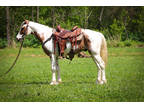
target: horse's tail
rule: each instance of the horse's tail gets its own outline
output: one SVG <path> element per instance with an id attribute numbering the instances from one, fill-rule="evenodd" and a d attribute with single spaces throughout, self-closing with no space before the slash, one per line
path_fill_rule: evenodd
<path id="1" fill-rule="evenodd" d="M 106 40 L 104 36 L 102 36 L 102 42 L 100 51 L 100 55 L 105 63 L 105 67 L 107 63 L 108 54 L 107 49 L 107 45 Z"/>

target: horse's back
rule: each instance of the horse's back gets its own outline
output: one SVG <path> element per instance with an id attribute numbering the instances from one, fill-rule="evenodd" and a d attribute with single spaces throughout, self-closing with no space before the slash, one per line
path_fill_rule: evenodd
<path id="1" fill-rule="evenodd" d="M 102 33 L 95 31 L 87 29 L 84 29 L 83 32 L 87 34 L 88 37 L 91 42 L 97 44 L 101 44 L 102 40 L 105 39 L 104 35 Z"/>

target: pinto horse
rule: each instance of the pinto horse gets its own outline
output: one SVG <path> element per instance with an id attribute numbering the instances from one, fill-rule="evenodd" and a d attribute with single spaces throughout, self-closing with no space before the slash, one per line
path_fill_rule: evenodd
<path id="1" fill-rule="evenodd" d="M 58 61 L 58 57 L 59 55 L 58 50 L 58 46 L 57 44 L 55 49 L 54 46 L 54 39 L 52 33 L 53 35 L 53 28 L 37 23 L 31 21 L 25 20 L 21 25 L 20 30 L 16 36 L 17 40 L 20 40 L 24 38 L 24 36 L 31 34 L 33 34 L 41 41 L 44 52 L 49 56 L 51 61 L 52 77 L 51 85 L 55 85 L 61 83 L 62 81 L 60 74 L 60 71 Z M 78 52 L 86 48 L 91 55 L 94 61 L 98 68 L 98 74 L 97 81 L 95 81 L 99 84 L 103 84 L 107 82 L 105 73 L 105 69 L 107 61 L 107 44 L 105 38 L 102 33 L 87 29 L 82 29 L 83 39 L 82 43 L 81 43 L 79 48 L 77 47 L 75 47 L 75 52 Z M 67 54 L 71 51 L 72 47 L 71 43 L 69 42 L 67 42 L 64 54 L 66 55 Z M 56 80 L 56 76 L 57 74 L 57 78 Z"/>

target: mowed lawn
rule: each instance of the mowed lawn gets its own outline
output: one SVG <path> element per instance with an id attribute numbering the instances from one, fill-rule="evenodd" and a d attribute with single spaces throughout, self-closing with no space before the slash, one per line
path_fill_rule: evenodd
<path id="1" fill-rule="evenodd" d="M 106 75 L 108 83 L 104 85 L 100 85 L 96 84 L 97 74 L 97 68 L 92 59 L 90 58 L 79 58 L 75 57 L 73 61 L 69 65 L 69 60 L 61 59 L 59 61 L 62 79 L 63 83 L 59 85 L 53 86 L 49 85 L 51 78 L 51 70 L 50 59 L 44 53 L 40 47 L 35 49 L 31 48 L 24 48 L 20 56 L 18 61 L 13 69 L 6 75 L 0 78 L 0 101 L 8 102 L 13 101 L 15 102 L 20 101 L 33 101 L 56 102 L 106 102 L 104 101 L 113 102 L 125 102 L 129 101 L 131 102 L 140 101 L 144 101 L 144 48 L 109 48 L 109 55 L 108 62 L 106 70 Z M 0 49 L 0 76 L 10 67 L 14 60 L 17 54 L 18 49 Z"/>

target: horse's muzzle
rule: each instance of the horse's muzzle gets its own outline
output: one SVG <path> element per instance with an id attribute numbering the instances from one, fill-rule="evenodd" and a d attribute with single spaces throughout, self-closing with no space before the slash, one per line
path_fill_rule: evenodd
<path id="1" fill-rule="evenodd" d="M 18 41 L 20 41 L 20 39 L 18 38 L 15 39 Z"/>
<path id="2" fill-rule="evenodd" d="M 22 38 L 16 38 L 16 39 L 18 42 L 22 40 Z"/>

